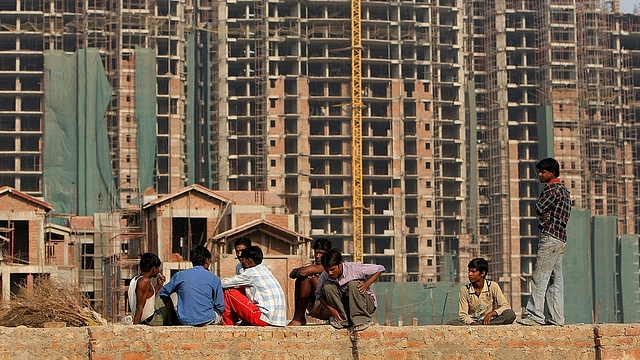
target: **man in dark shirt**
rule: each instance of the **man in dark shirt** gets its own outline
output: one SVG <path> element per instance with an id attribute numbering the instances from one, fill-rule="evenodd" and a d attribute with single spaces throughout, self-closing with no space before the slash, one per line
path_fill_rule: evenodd
<path id="1" fill-rule="evenodd" d="M 571 209 L 571 203 L 570 194 L 566 187 L 559 179 L 560 168 L 558 162 L 552 158 L 542 159 L 536 166 L 539 179 L 545 186 L 536 204 L 536 211 L 540 219 L 539 229 L 541 234 L 535 268 L 532 277 L 532 289 L 526 308 L 526 317 L 516 321 L 523 325 L 564 325 L 564 307 L 562 263 L 563 255 L 566 243 L 566 228 Z M 545 302 L 548 309 L 548 317 L 545 316 Z"/>

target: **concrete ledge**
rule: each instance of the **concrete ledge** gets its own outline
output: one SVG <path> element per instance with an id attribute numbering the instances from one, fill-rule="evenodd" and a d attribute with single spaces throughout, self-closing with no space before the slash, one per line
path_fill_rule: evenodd
<path id="1" fill-rule="evenodd" d="M 158 327 L 113 325 L 96 327 L 32 329 L 24 328 L 0 328 L 0 359 L 25 359 L 48 358 L 83 359 L 187 359 L 200 358 L 237 360 L 244 359 L 354 359 L 365 360 L 430 359 L 603 359 L 640 359 L 640 324 L 603 324 L 599 325 L 571 325 L 563 327 L 526 327 L 517 325 L 486 327 L 419 326 L 393 327 L 375 325 L 360 333 L 351 333 L 347 330 L 336 330 L 326 325 L 283 328 L 234 327 Z"/>

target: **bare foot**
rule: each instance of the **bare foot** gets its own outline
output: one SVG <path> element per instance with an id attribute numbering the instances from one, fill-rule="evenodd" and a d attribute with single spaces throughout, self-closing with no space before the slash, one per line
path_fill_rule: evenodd
<path id="1" fill-rule="evenodd" d="M 299 320 L 294 319 L 286 326 L 302 326 L 306 325 L 306 321 L 304 322 L 299 321 Z"/>

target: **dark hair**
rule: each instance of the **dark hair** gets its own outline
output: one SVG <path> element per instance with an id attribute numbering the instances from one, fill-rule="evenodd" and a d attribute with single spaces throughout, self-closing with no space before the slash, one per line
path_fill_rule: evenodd
<path id="1" fill-rule="evenodd" d="M 327 251 L 331 249 L 332 247 L 332 242 L 330 239 L 324 238 L 319 238 L 313 242 L 312 248 L 315 250 L 323 250 Z"/>
<path id="2" fill-rule="evenodd" d="M 147 272 L 151 270 L 156 267 L 160 267 L 162 263 L 160 259 L 156 254 L 150 253 L 143 253 L 145 254 L 141 255 L 140 262 L 140 271 L 143 272 Z"/>
<path id="3" fill-rule="evenodd" d="M 559 164 L 555 159 L 551 158 L 546 158 L 537 163 L 536 168 L 539 170 L 545 170 L 553 173 L 556 177 L 560 177 L 560 168 Z"/>
<path id="4" fill-rule="evenodd" d="M 239 257 L 240 258 L 245 258 L 253 260 L 256 264 L 261 264 L 263 260 L 263 253 L 260 247 L 258 246 L 250 246 L 245 249 L 242 252 Z"/>
<path id="5" fill-rule="evenodd" d="M 200 245 L 191 250 L 190 254 L 190 258 L 193 266 L 203 266 L 205 263 L 207 259 L 211 259 L 211 254 L 209 250 L 205 247 L 201 245 Z"/>
<path id="6" fill-rule="evenodd" d="M 478 271 L 480 272 L 484 272 L 486 275 L 488 272 L 488 262 L 483 258 L 473 258 L 468 264 L 468 268 L 474 268 Z"/>
<path id="7" fill-rule="evenodd" d="M 252 246 L 252 243 L 250 238 L 246 237 L 242 237 L 234 241 L 234 248 L 240 245 L 243 245 L 248 248 L 248 247 Z"/>
<path id="8" fill-rule="evenodd" d="M 329 250 L 322 256 L 321 261 L 321 265 L 324 267 L 330 267 L 338 265 L 342 262 L 342 255 L 339 249 L 337 248 L 333 248 Z"/>

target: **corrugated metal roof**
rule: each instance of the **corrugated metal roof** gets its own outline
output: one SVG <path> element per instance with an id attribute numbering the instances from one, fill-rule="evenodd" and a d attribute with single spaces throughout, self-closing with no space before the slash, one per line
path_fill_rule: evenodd
<path id="1" fill-rule="evenodd" d="M 215 193 L 228 199 L 232 201 L 233 203 L 241 205 L 249 205 L 253 204 L 275 206 L 283 206 L 284 202 L 276 193 L 267 191 L 264 192 L 264 204 L 258 198 L 257 200 L 255 191 L 220 191 L 216 190 Z"/>
<path id="2" fill-rule="evenodd" d="M 74 230 L 94 230 L 94 220 L 92 216 L 75 216 L 70 218 L 69 223 L 69 227 Z"/>

